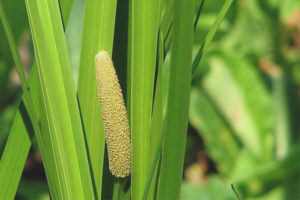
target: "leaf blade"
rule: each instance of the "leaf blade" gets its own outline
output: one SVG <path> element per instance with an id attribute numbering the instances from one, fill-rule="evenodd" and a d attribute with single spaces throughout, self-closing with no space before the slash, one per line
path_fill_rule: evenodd
<path id="1" fill-rule="evenodd" d="M 191 83 L 193 31 L 193 20 L 194 2 L 193 0 L 185 1 L 177 0 L 175 3 L 175 8 L 173 12 L 178 13 L 175 16 L 174 21 L 173 44 L 171 52 L 171 60 L 170 83 L 166 117 L 164 146 L 162 151 L 161 170 L 158 192 L 158 199 L 163 199 L 167 198 L 172 199 L 178 199 L 179 197 L 184 156 L 185 149 L 186 133 L 188 121 L 188 115 L 189 99 Z"/>

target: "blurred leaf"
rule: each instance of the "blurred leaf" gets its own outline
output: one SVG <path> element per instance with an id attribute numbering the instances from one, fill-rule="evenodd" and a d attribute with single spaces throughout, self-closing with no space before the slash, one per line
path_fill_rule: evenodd
<path id="1" fill-rule="evenodd" d="M 1 156 L 4 149 L 6 141 L 7 138 L 13 121 L 16 111 L 16 105 L 14 104 L 10 106 L 7 106 L 0 114 L 0 128 L 1 126 L 0 133 L 0 154 Z"/>
<path id="2" fill-rule="evenodd" d="M 298 145 L 297 147 L 291 150 L 291 153 L 284 158 L 276 161 L 274 161 L 264 165 L 260 165 L 255 168 L 245 176 L 242 176 L 235 180 L 234 184 L 235 184 L 237 191 L 246 196 L 251 196 L 256 197 L 260 195 L 264 194 L 268 192 L 274 188 L 284 183 L 297 174 L 300 166 L 300 162 L 298 158 L 300 154 L 300 149 Z"/>
<path id="3" fill-rule="evenodd" d="M 300 0 L 290 0 L 280 1 L 278 0 L 278 8 L 280 12 L 281 18 L 284 21 L 286 21 L 290 15 L 294 12 L 298 11 L 299 13 L 300 9 Z"/>
<path id="4" fill-rule="evenodd" d="M 29 28 L 27 16 L 26 12 L 25 3 L 24 1 L 12 0 L 2 0 L 4 8 L 5 8 L 14 37 L 18 43 L 20 37 L 24 31 L 25 29 Z M 12 63 L 12 59 L 10 50 L 5 34 L 2 23 L 0 23 L 0 60 L 4 60 L 7 65 L 6 67 L 11 67 Z"/>
<path id="5" fill-rule="evenodd" d="M 280 72 L 280 73 L 277 77 L 273 77 L 273 110 L 275 122 L 275 131 L 274 129 L 276 140 L 276 157 L 278 158 L 282 158 L 288 154 L 291 147 L 293 133 L 292 135 L 291 120 L 291 115 L 288 97 L 289 99 L 289 91 L 287 86 L 288 84 L 288 77 L 286 72 L 285 70 Z"/>
<path id="6" fill-rule="evenodd" d="M 270 94 L 266 89 L 264 83 L 259 75 L 258 68 L 255 68 L 249 61 L 234 56 L 230 56 L 226 54 L 222 54 L 219 56 L 213 56 L 210 58 L 211 70 L 203 80 L 203 86 L 232 126 L 234 131 L 250 151 L 260 159 L 270 158 L 274 142 L 272 137 L 274 121 L 272 115 Z M 259 97 L 260 101 L 256 101 Z"/>
<path id="7" fill-rule="evenodd" d="M 273 53 L 277 50 L 275 46 L 278 39 L 275 36 L 278 30 L 273 30 L 270 20 L 269 16 L 260 8 L 258 3 L 254 0 L 246 0 L 239 3 L 238 15 L 237 15 L 235 23 L 230 32 L 224 39 L 224 43 L 222 45 L 224 51 L 228 53 L 241 55 L 252 54 L 259 56 L 265 56 L 273 58 L 274 54 Z"/>
<path id="8" fill-rule="evenodd" d="M 4 59 L 3 61 L 0 57 L 0 89 L 1 93 L 0 104 L 0 108 L 1 110 L 4 109 L 5 104 L 6 105 L 10 95 L 11 95 L 11 88 L 13 87 L 9 87 L 9 83 L 10 75 L 9 77 L 11 70 L 12 64 L 8 64 Z M 0 27 L 2 24 L 3 23 L 0 23 Z M 2 28 L 1 26 L 0 29 Z M 1 35 L 0 37 L 1 39 Z M 5 37 L 4 35 L 3 37 Z M 9 50 L 9 47 L 8 48 Z"/>
<path id="9" fill-rule="evenodd" d="M 25 199 L 29 199 L 44 200 L 50 199 L 49 191 L 48 186 L 46 182 L 38 181 L 34 181 L 22 180 L 19 185 L 17 193 L 17 198 Z"/>
<path id="10" fill-rule="evenodd" d="M 220 11 L 217 16 L 212 26 L 209 30 L 197 53 L 197 54 L 193 61 L 192 68 L 192 73 L 193 75 L 195 71 L 197 66 L 199 65 L 200 61 L 203 56 L 207 51 L 209 46 L 213 39 L 220 25 L 228 11 L 233 1 L 234 0 L 226 0 Z"/>
<path id="11" fill-rule="evenodd" d="M 223 118 L 221 114 L 212 101 L 207 95 L 203 89 L 199 88 L 193 88 L 191 93 L 190 114 L 190 122 L 198 131 L 204 140 L 204 143 L 208 152 L 212 159 L 217 163 L 218 169 L 220 173 L 229 174 L 234 166 L 237 157 L 238 157 L 240 149 L 240 144 L 235 135 L 233 131 L 227 121 Z"/>
<path id="12" fill-rule="evenodd" d="M 228 180 L 229 180 L 233 183 L 235 183 L 235 181 L 245 178 L 249 176 L 249 174 L 253 174 L 261 164 L 258 159 L 256 159 L 254 155 L 246 149 L 242 149 L 238 156 L 236 158 L 235 162 L 236 162 L 235 166 L 231 169 L 231 173 L 229 178 L 228 176 Z"/>
<path id="13" fill-rule="evenodd" d="M 217 14 L 205 13 L 203 13 L 199 19 L 198 25 L 196 31 L 195 30 L 194 44 L 200 45 L 204 40 L 207 32 L 208 32 L 215 20 L 217 16 Z M 220 25 L 216 34 L 215 33 L 215 37 L 214 42 L 218 37 L 219 35 L 225 32 L 230 30 L 230 23 L 225 17 Z M 230 8 L 229 13 L 231 10 Z"/>
<path id="14" fill-rule="evenodd" d="M 10 74 L 13 66 L 13 62 L 8 42 L 4 30 L 2 23 L 0 23 L 0 89 L 1 93 L 0 104 L 0 109 L 5 105 L 10 98 L 12 94 L 12 88 L 9 84 Z M 12 0 L 2 0 L 3 5 L 5 9 L 10 25 L 11 25 L 12 33 L 18 45 L 20 41 L 21 37 L 25 30 L 29 28 L 25 5 L 24 1 Z"/>
<path id="15" fill-rule="evenodd" d="M 230 184 L 225 182 L 216 176 L 210 176 L 207 183 L 201 184 L 183 182 L 182 187 L 182 191 L 181 198 L 185 200 L 217 200 L 215 199 L 222 200 L 235 200 L 237 199 L 234 193 L 231 189 L 231 188 Z"/>

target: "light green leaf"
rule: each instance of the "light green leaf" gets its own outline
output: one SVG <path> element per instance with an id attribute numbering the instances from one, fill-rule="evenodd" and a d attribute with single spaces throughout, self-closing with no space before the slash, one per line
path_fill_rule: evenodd
<path id="1" fill-rule="evenodd" d="M 150 168 L 150 128 L 152 109 L 156 59 L 157 41 L 160 10 L 160 6 L 157 0 L 149 1 L 136 1 L 130 0 L 131 7 L 130 8 L 131 15 L 130 19 L 129 44 L 130 49 L 129 53 L 130 59 L 130 84 L 130 118 L 132 146 L 132 164 L 131 187 L 131 191 L 132 199 L 141 199 L 143 194 Z"/>
<path id="2" fill-rule="evenodd" d="M 93 189 L 90 174 L 79 112 L 72 77 L 71 69 L 66 45 L 58 2 L 45 0 L 36 2 L 32 0 L 26 2 L 34 44 L 39 76 L 41 87 L 43 103 L 42 123 L 42 129 L 45 136 L 36 135 L 42 156 L 45 160 L 45 168 L 52 198 L 94 198 Z M 49 127 L 44 127 L 45 123 Z M 44 146 L 49 147 L 44 149 Z"/>
<path id="3" fill-rule="evenodd" d="M 88 150 L 90 164 L 92 171 L 92 177 L 97 196 L 97 198 L 101 198 L 102 178 L 104 154 L 105 142 L 104 131 L 102 122 L 101 111 L 96 86 L 95 63 L 95 55 L 101 50 L 105 50 L 111 54 L 113 45 L 116 4 L 116 0 L 86 0 L 84 21 L 82 37 L 82 41 L 78 85 L 78 96 L 80 108 Z"/>
<path id="4" fill-rule="evenodd" d="M 31 123 L 26 110 L 23 101 L 21 103 L 15 117 L 3 154 L 1 158 L 0 167 L 0 176 L 2 177 L 0 180 L 0 186 L 3 190 L 0 190 L 0 197 L 11 199 L 15 196 L 21 176 L 29 150 L 31 145 L 33 134 Z M 29 85 L 35 110 L 38 111 L 40 108 L 39 101 L 40 89 L 40 85 L 38 77 L 37 66 L 34 64 L 32 68 L 31 74 L 29 78 Z M 71 6 L 71 2 L 69 2 L 69 6 Z M 14 157 L 14 161 L 10 160 Z M 67 13 L 63 15 L 67 15 Z M 39 114 L 39 112 L 36 113 Z"/>
<path id="5" fill-rule="evenodd" d="M 270 159 L 273 142 L 271 135 L 273 131 L 273 123 L 271 101 L 270 95 L 266 88 L 257 71 L 251 63 L 246 60 L 241 59 L 237 59 L 237 57 L 226 55 L 220 56 L 215 56 L 210 58 L 211 69 L 209 73 L 203 80 L 203 86 L 230 123 L 233 129 L 249 151 L 250 151 L 260 159 Z M 256 101 L 258 97 L 261 101 Z"/>
<path id="6" fill-rule="evenodd" d="M 191 92 L 190 115 L 190 122 L 198 131 L 204 140 L 204 143 L 208 152 L 210 156 L 216 163 L 218 167 L 219 172 L 228 175 L 232 170 L 234 166 L 241 147 L 240 141 L 236 138 L 235 134 L 227 120 L 224 117 L 218 108 L 214 103 L 213 99 L 209 98 L 208 94 L 203 88 L 199 87 L 194 87 Z"/>

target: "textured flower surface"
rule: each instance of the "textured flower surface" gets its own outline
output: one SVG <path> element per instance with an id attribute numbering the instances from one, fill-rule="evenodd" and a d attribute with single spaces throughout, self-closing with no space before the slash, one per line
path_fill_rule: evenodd
<path id="1" fill-rule="evenodd" d="M 106 142 L 108 150 L 109 166 L 110 170 L 112 174 L 118 177 L 125 177 L 130 175 L 131 169 L 131 151 L 130 130 L 129 126 L 127 113 L 124 102 L 121 89 L 115 69 L 111 58 L 107 51 L 101 51 L 95 56 L 96 76 L 97 86 L 99 98 L 101 106 L 102 116 L 104 126 Z"/>

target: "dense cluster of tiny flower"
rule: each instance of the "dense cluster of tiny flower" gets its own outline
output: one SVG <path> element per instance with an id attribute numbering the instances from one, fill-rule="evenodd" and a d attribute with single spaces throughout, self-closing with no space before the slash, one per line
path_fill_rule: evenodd
<path id="1" fill-rule="evenodd" d="M 113 63 L 109 54 L 105 51 L 101 51 L 95 56 L 96 76 L 98 93 L 100 102 L 105 133 L 106 142 L 108 150 L 109 166 L 110 170 L 112 174 L 118 177 L 125 177 L 131 174 L 131 148 L 130 131 L 127 114 L 121 89 Z"/>

